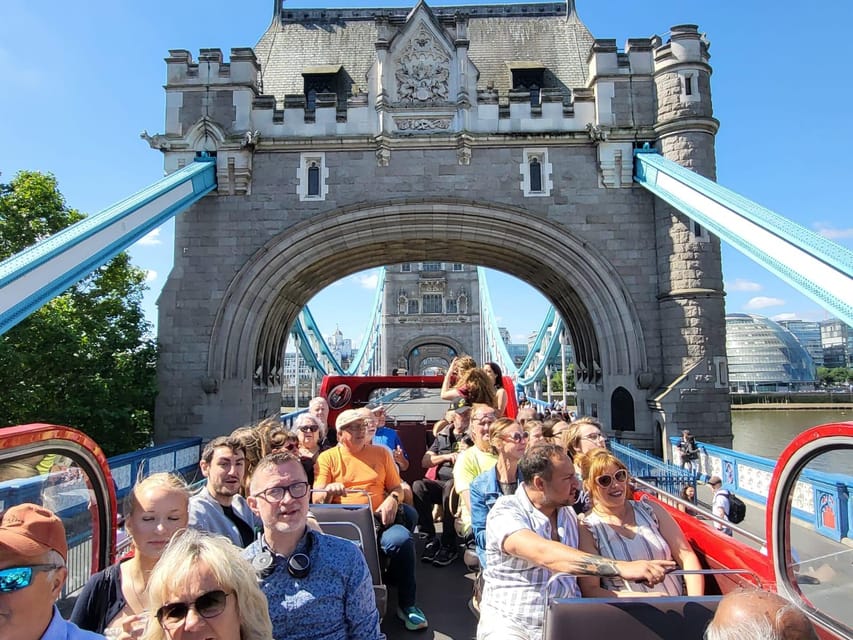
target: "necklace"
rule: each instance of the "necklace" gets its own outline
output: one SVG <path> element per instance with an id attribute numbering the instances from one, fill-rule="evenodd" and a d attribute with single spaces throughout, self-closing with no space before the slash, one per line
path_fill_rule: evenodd
<path id="1" fill-rule="evenodd" d="M 128 576 L 131 589 L 135 602 L 133 603 L 128 602 L 128 608 L 135 614 L 141 613 L 148 610 L 148 598 L 143 596 L 141 592 L 145 592 L 145 587 L 144 572 L 140 567 L 138 571 L 133 571 L 132 567 L 128 566 Z M 142 590 L 137 586 L 139 581 L 142 583 Z M 140 580 L 137 580 L 137 573 Z"/>

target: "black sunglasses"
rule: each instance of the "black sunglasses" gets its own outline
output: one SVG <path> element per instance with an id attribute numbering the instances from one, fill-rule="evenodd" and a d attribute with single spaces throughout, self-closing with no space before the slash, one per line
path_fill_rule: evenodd
<path id="1" fill-rule="evenodd" d="M 595 482 L 601 487 L 605 488 L 610 486 L 614 480 L 618 482 L 625 482 L 628 477 L 628 472 L 624 469 L 619 469 L 613 474 L 603 474 L 595 478 Z"/>
<path id="2" fill-rule="evenodd" d="M 299 427 L 299 430 L 304 433 L 311 432 L 315 432 L 319 431 L 319 427 L 315 425 L 307 425 Z"/>
<path id="3" fill-rule="evenodd" d="M 202 618 L 209 619 L 220 615 L 226 607 L 227 597 L 234 593 L 227 593 L 221 590 L 214 590 L 201 595 L 190 603 L 181 602 L 165 604 L 156 611 L 156 618 L 162 627 L 170 629 L 175 628 L 183 624 L 191 608 L 195 610 Z"/>

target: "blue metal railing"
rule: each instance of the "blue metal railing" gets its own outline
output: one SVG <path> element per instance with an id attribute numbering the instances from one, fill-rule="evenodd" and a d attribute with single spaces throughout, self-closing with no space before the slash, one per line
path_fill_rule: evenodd
<path id="1" fill-rule="evenodd" d="M 631 475 L 678 497 L 686 486 L 692 486 L 696 491 L 697 476 L 692 470 L 675 466 L 647 453 L 642 452 L 629 445 L 611 441 L 609 446 L 612 451 L 628 468 Z"/>

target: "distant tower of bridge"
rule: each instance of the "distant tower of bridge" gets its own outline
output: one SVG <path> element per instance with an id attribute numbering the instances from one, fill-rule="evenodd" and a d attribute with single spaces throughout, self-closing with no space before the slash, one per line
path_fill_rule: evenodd
<path id="1" fill-rule="evenodd" d="M 406 369 L 410 374 L 417 375 L 429 368 L 445 369 L 454 356 L 462 354 L 471 355 L 479 363 L 481 359 L 481 322 L 479 286 L 476 267 L 457 262 L 424 261 L 398 264 L 386 268 L 385 290 L 381 320 L 382 351 L 384 362 L 384 372 L 389 373 L 394 369 Z"/>

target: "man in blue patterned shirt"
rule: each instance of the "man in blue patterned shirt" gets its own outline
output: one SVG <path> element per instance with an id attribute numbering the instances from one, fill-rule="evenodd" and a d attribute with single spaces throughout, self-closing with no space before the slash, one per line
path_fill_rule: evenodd
<path id="1" fill-rule="evenodd" d="M 370 573 L 362 553 L 353 542 L 311 531 L 307 527 L 309 487 L 303 466 L 292 454 L 284 452 L 268 455 L 259 462 L 253 474 L 248 501 L 251 508 L 263 522 L 263 534 L 243 552 L 260 574 L 262 589 L 267 596 L 274 637 L 279 640 L 385 640 L 379 629 L 379 616 L 376 606 Z"/>

